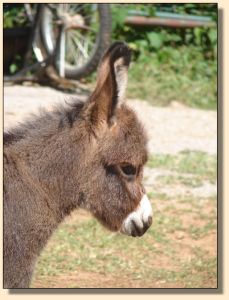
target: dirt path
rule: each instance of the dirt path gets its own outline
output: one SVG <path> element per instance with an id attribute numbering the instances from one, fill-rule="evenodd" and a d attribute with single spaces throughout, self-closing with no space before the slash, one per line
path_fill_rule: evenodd
<path id="1" fill-rule="evenodd" d="M 149 138 L 149 149 L 151 153 L 166 153 L 175 154 L 183 150 L 198 150 L 211 154 L 215 154 L 217 150 L 217 142 L 216 138 L 217 130 L 217 115 L 215 111 L 206 111 L 189 108 L 174 102 L 168 107 L 153 107 L 144 101 L 136 100 L 127 101 L 135 110 L 139 115 L 143 122 L 147 130 Z M 13 126 L 19 121 L 21 121 L 28 116 L 30 112 L 37 112 L 40 106 L 51 110 L 53 103 L 63 103 L 68 100 L 75 96 L 80 99 L 85 99 L 85 96 L 81 94 L 73 95 L 66 94 L 48 87 L 20 86 L 6 86 L 4 89 L 4 124 L 5 128 Z"/>

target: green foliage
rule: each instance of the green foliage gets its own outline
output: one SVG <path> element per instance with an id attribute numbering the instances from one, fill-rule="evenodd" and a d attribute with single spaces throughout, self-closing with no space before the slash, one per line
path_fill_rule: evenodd
<path id="1" fill-rule="evenodd" d="M 217 4 L 143 4 L 112 4 L 112 11 L 113 37 L 114 40 L 124 38 L 127 42 L 132 44 L 134 50 L 140 51 L 143 49 L 150 51 L 157 50 L 164 46 L 171 46 L 190 45 L 201 46 L 204 53 L 209 57 L 214 58 L 215 52 L 215 46 L 217 42 L 217 31 L 216 27 L 197 27 L 193 29 L 187 28 L 188 29 L 174 28 L 165 28 L 158 26 L 143 28 L 135 26 L 130 26 L 124 25 L 125 18 L 129 15 L 137 15 L 154 16 L 156 12 L 166 12 L 185 15 L 205 16 L 209 16 L 216 25 L 217 17 Z"/>
<path id="2" fill-rule="evenodd" d="M 191 46 L 181 46 L 179 47 L 164 47 L 159 51 L 146 51 L 142 50 L 137 60 L 132 62 L 129 73 L 129 80 L 127 96 L 133 98 L 145 99 L 154 105 L 167 105 L 172 101 L 178 101 L 189 106 L 206 109 L 216 109 L 217 105 L 217 60 L 206 60 L 203 53 L 199 47 Z"/>
<path id="3" fill-rule="evenodd" d="M 205 109 L 216 109 L 217 105 L 217 27 L 197 27 L 193 29 L 189 28 L 173 28 L 156 26 L 152 27 L 145 27 L 129 26 L 125 24 L 126 17 L 130 15 L 134 16 L 138 15 L 154 17 L 158 12 L 209 17 L 217 24 L 217 5 L 213 3 L 160 4 L 111 4 L 112 12 L 112 40 L 125 40 L 133 50 L 133 62 L 130 69 L 130 77 L 127 96 L 131 98 L 139 98 L 147 100 L 154 105 L 167 105 L 172 101 L 179 101 L 190 106 Z M 17 26 L 25 26 L 26 20 L 23 5 L 19 5 L 9 10 L 4 10 L 4 28 L 9 28 Z M 11 73 L 14 73 L 18 67 L 17 61 L 10 69 Z M 95 77 L 91 76 L 87 80 L 91 80 Z"/>
<path id="4" fill-rule="evenodd" d="M 3 24 L 3 27 L 6 28 L 10 28 L 27 26 L 28 25 L 28 21 L 26 15 L 24 7 L 22 4 L 16 4 L 12 5 L 8 4 L 4 4 Z"/>
<path id="5" fill-rule="evenodd" d="M 160 49 L 163 44 L 163 40 L 162 36 L 158 33 L 154 32 L 150 32 L 146 34 L 148 43 L 150 46 L 151 47 L 156 49 Z"/>
<path id="6" fill-rule="evenodd" d="M 127 96 L 134 98 L 142 98 L 148 101 L 154 105 L 167 105 L 173 100 L 182 102 L 190 106 L 206 109 L 216 109 L 217 105 L 217 28 L 216 27 L 197 27 L 193 29 L 167 28 L 158 26 L 150 27 L 127 26 L 124 22 L 126 16 L 131 15 L 138 15 L 154 16 L 157 11 L 181 14 L 191 14 L 197 16 L 209 16 L 216 24 L 217 18 L 217 4 L 129 4 L 112 4 L 113 40 L 125 40 L 133 50 L 133 61 L 130 71 L 130 77 Z"/>

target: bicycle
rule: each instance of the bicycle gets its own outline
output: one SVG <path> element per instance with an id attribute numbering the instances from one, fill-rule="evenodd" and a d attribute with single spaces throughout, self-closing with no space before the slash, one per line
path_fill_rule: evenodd
<path id="1" fill-rule="evenodd" d="M 25 73 L 44 70 L 49 77 L 53 77 L 54 72 L 57 77 L 67 79 L 79 79 L 88 75 L 96 68 L 104 51 L 110 43 L 111 29 L 111 16 L 109 4 L 71 4 L 24 4 L 25 12 L 30 24 L 30 31 L 27 46 L 27 50 L 23 58 L 24 63 L 22 69 L 15 74 L 3 77 L 5 81 L 21 81 L 30 78 Z M 36 62 L 31 64 L 32 51 L 34 54 Z M 16 4 L 6 4 L 8 9 Z"/>

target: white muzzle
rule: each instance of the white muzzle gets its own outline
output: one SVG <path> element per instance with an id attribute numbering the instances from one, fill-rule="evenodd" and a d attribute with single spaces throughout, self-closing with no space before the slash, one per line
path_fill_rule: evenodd
<path id="1" fill-rule="evenodd" d="M 121 230 L 122 233 L 135 237 L 138 236 L 142 236 L 151 225 L 152 223 L 153 212 L 151 204 L 146 194 L 141 198 L 140 204 L 136 211 L 133 212 L 129 214 L 123 222 Z"/>

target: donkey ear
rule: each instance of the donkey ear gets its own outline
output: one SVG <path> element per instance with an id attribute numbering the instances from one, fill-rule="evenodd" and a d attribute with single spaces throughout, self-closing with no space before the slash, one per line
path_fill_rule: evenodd
<path id="1" fill-rule="evenodd" d="M 99 67 L 98 72 L 97 83 L 95 89 L 90 98 L 89 102 L 94 103 L 93 107 L 92 114 L 91 118 L 92 122 L 97 123 L 105 121 L 109 122 L 112 117 L 115 113 L 116 107 L 121 104 L 124 99 L 127 84 L 128 74 L 128 69 L 130 62 L 131 52 L 128 46 L 123 42 L 114 42 L 106 52 L 103 57 Z"/>

